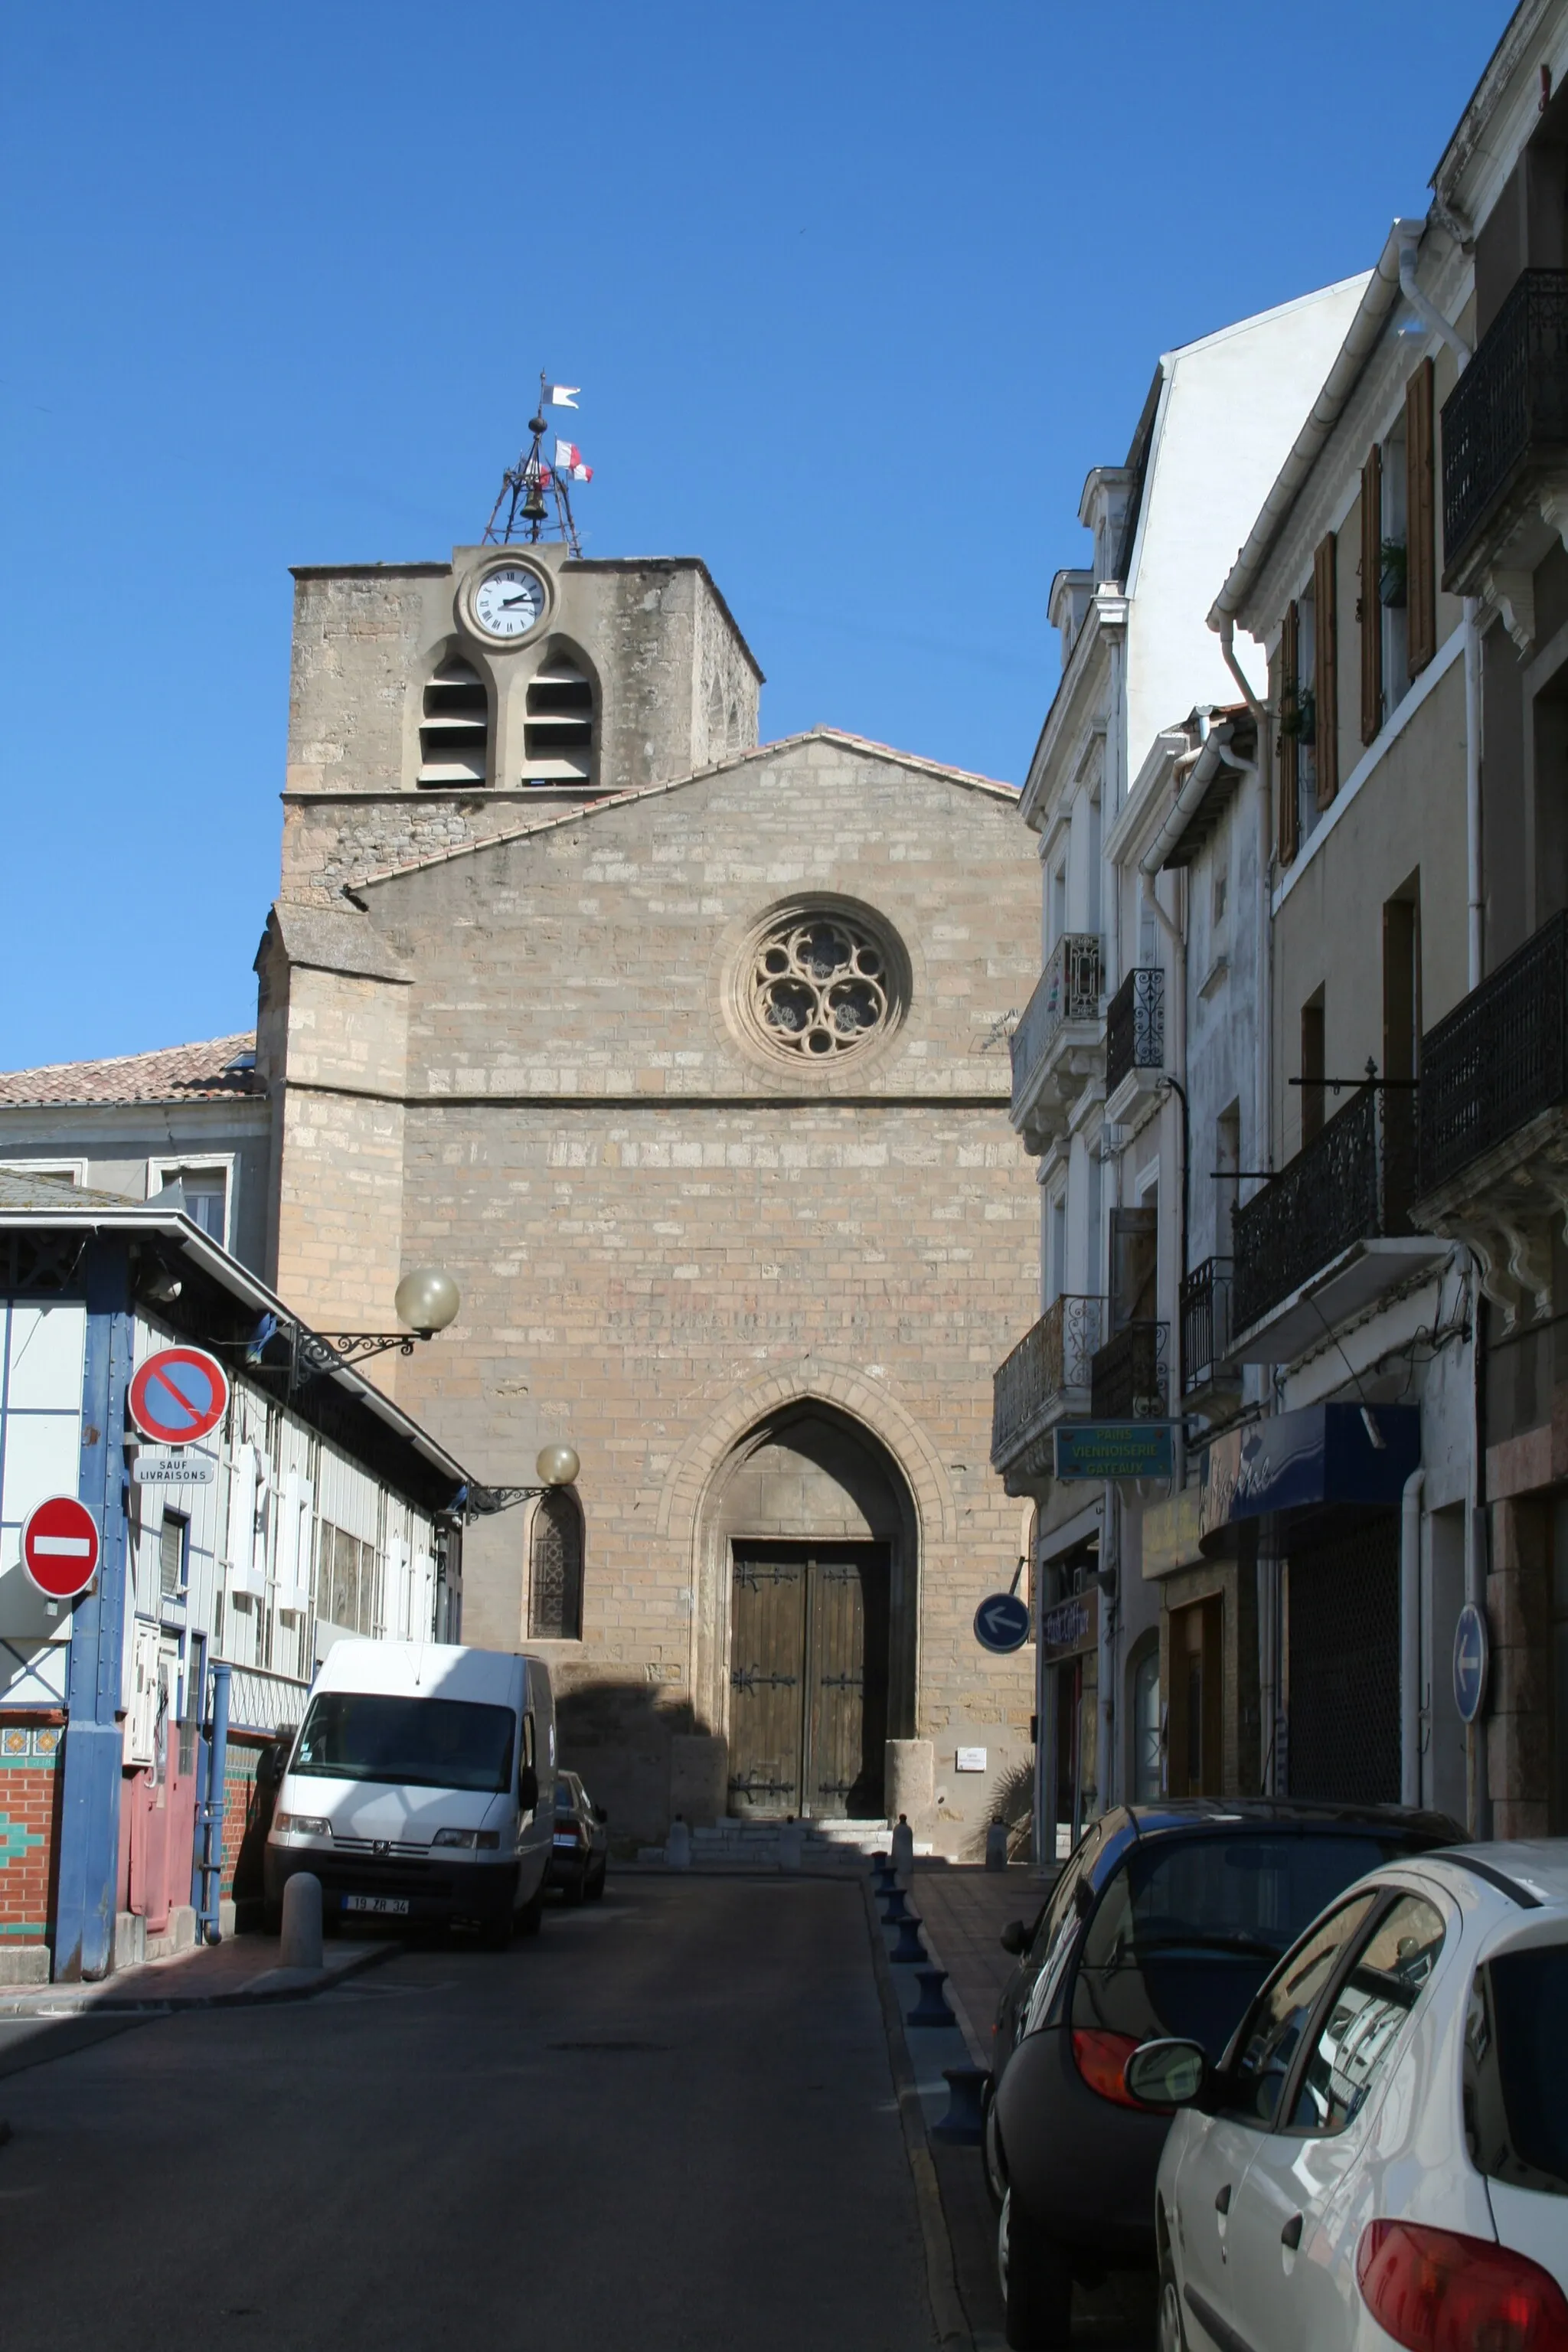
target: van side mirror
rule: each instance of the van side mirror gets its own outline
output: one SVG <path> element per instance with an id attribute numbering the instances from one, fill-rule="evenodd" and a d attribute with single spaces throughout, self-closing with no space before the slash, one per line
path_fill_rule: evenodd
<path id="1" fill-rule="evenodd" d="M 519 1770 L 519 1803 L 523 1810 L 531 1811 L 537 1809 L 540 1798 L 540 1786 L 537 1769 L 531 1763 L 524 1762 Z"/>
<path id="2" fill-rule="evenodd" d="M 1146 2042 L 1131 2053 L 1123 2068 L 1123 2085 L 1130 2097 L 1147 2106 L 1164 2109 L 1193 2105 L 1199 2103 L 1211 2073 L 1206 2054 L 1200 2043 L 1184 2039 L 1165 2038 Z"/>
<path id="3" fill-rule="evenodd" d="M 1028 1948 L 1030 1938 L 1024 1921 L 1016 1919 L 1008 1924 L 1002 1931 L 999 1940 L 1002 1948 L 1010 1955 L 1020 1956 Z"/>

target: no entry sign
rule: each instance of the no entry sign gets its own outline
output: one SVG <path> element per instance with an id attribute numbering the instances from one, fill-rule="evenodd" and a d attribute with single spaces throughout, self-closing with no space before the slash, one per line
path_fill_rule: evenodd
<path id="1" fill-rule="evenodd" d="M 90 1584 L 99 1562 L 100 1542 L 97 1526 L 89 1508 L 74 1496 L 58 1496 L 38 1503 L 24 1525 L 21 1546 L 23 1565 L 33 1584 L 51 1600 L 61 1601 L 76 1598 Z"/>
<path id="2" fill-rule="evenodd" d="M 164 1444 L 190 1444 L 209 1433 L 223 1418 L 228 1402 L 228 1382 L 222 1366 L 205 1350 L 174 1346 L 156 1351 L 141 1365 L 131 1381 L 128 1401 L 132 1418 L 142 1434 Z"/>

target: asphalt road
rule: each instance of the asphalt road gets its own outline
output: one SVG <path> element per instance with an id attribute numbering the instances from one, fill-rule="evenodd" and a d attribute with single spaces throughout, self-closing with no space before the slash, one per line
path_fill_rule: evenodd
<path id="1" fill-rule="evenodd" d="M 552 2352 L 929 2352 L 934 2339 L 911 2178 L 900 2134 L 858 1886 L 833 1882 L 613 1877 L 603 1906 L 548 1912 L 542 1938 L 495 1957 L 456 1946 L 413 1950 L 314 2001 L 163 2018 L 0 2080 L 0 2273 L 5 2352 L 359 2352 L 549 2349 Z"/>

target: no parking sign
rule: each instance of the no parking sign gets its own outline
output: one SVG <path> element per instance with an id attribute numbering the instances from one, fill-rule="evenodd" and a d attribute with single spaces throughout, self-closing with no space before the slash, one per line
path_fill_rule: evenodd
<path id="1" fill-rule="evenodd" d="M 222 1366 L 209 1353 L 194 1348 L 172 1347 L 156 1351 L 140 1366 L 130 1382 L 128 1403 L 133 1424 L 144 1435 L 163 1444 L 189 1445 L 208 1434 L 222 1420 L 228 1404 L 228 1382 Z"/>

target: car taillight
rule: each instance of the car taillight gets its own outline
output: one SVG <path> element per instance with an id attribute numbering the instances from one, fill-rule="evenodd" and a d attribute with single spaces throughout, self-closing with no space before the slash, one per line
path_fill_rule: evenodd
<path id="1" fill-rule="evenodd" d="M 1487 2240 L 1415 2223 L 1384 2220 L 1368 2224 L 1358 2247 L 1356 2272 L 1362 2296 L 1377 2325 L 1409 2352 L 1568 2352 L 1568 2299 L 1551 2273 L 1531 2260 Z"/>
<path id="2" fill-rule="evenodd" d="M 1074 2030 L 1071 2039 L 1075 2062 L 1085 2083 L 1095 2094 L 1114 2103 L 1149 2112 L 1141 2102 L 1131 2096 L 1123 2083 L 1123 2069 L 1133 2052 L 1140 2046 L 1136 2037 L 1102 2030 Z"/>

